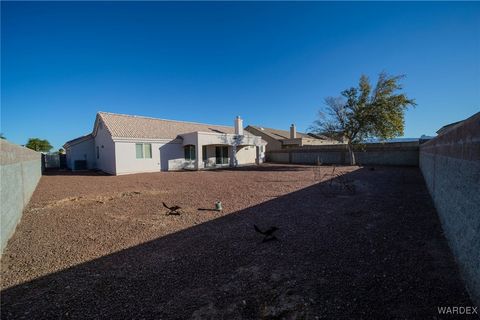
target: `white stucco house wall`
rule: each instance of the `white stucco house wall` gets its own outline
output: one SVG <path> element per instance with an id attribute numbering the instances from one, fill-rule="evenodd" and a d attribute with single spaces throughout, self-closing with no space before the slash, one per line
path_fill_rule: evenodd
<path id="1" fill-rule="evenodd" d="M 152 118 L 103 112 L 98 112 L 95 121 L 92 133 L 69 141 L 64 144 L 67 160 L 67 167 L 73 170 L 90 169 L 98 169 L 110 174 L 117 175 L 133 173 L 167 171 L 187 169 L 196 170 L 243 165 L 261 164 L 265 158 L 265 148 L 266 142 L 261 138 L 243 130 L 243 120 L 239 117 L 235 118 L 233 127 Z"/>

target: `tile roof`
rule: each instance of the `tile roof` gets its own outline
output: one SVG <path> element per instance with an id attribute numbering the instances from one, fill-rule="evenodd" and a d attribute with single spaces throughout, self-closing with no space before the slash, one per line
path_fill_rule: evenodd
<path id="1" fill-rule="evenodd" d="M 91 133 L 68 141 L 63 145 L 71 145 L 87 140 L 94 137 L 93 136 Z"/>
<path id="2" fill-rule="evenodd" d="M 102 120 L 106 128 L 114 138 L 133 138 L 156 139 L 174 139 L 180 134 L 199 131 L 204 132 L 234 134 L 234 127 L 204 124 L 192 122 L 178 121 L 138 116 L 118 114 L 103 112 L 99 112 L 96 118 Z"/>
<path id="3" fill-rule="evenodd" d="M 288 139 L 290 139 L 290 131 L 288 130 L 281 130 L 263 127 L 259 126 L 254 126 L 250 125 L 246 128 L 250 127 L 255 129 L 277 140 Z M 311 136 L 304 133 L 298 132 L 297 133 L 297 138 L 316 138 Z"/>

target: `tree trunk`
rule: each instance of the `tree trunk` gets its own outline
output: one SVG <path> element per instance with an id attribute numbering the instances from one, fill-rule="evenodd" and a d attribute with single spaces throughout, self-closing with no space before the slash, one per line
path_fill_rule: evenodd
<path id="1" fill-rule="evenodd" d="M 236 143 L 233 143 L 232 146 L 232 156 L 233 162 L 232 160 L 233 164 L 232 162 L 233 167 L 237 167 L 238 166 L 237 153 L 237 148 Z"/>
<path id="2" fill-rule="evenodd" d="M 349 141 L 348 143 L 348 149 L 349 153 L 350 165 L 354 165 L 356 164 L 355 157 L 354 153 L 353 146 Z"/>

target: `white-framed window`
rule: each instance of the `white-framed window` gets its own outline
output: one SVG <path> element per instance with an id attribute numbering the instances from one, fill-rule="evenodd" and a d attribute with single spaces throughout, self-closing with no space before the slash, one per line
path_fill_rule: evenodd
<path id="1" fill-rule="evenodd" d="M 152 157 L 152 148 L 150 143 L 137 143 L 135 144 L 136 154 L 136 158 L 139 159 L 151 159 Z"/>

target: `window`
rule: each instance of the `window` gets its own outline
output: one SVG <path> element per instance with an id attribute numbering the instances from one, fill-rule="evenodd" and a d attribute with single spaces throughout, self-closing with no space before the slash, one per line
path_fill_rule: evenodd
<path id="1" fill-rule="evenodd" d="M 96 157 L 98 160 L 100 155 L 99 152 L 99 146 L 96 146 Z"/>
<path id="2" fill-rule="evenodd" d="M 143 159 L 143 158 L 147 159 L 151 159 L 152 157 L 152 148 L 150 143 L 137 143 L 136 146 L 136 158 L 139 159 Z"/>
<path id="3" fill-rule="evenodd" d="M 142 159 L 143 157 L 143 144 L 139 143 L 137 143 L 136 146 L 136 158 L 138 159 Z"/>
<path id="4" fill-rule="evenodd" d="M 144 154 L 145 158 L 150 159 L 152 158 L 152 151 L 151 144 L 146 144 L 142 145 L 144 146 Z"/>
<path id="5" fill-rule="evenodd" d="M 216 164 L 228 164 L 228 147 L 224 146 L 226 147 L 216 147 Z"/>
<path id="6" fill-rule="evenodd" d="M 184 149 L 185 156 L 185 160 L 195 160 L 196 158 L 195 146 L 193 145 L 186 145 Z"/>

